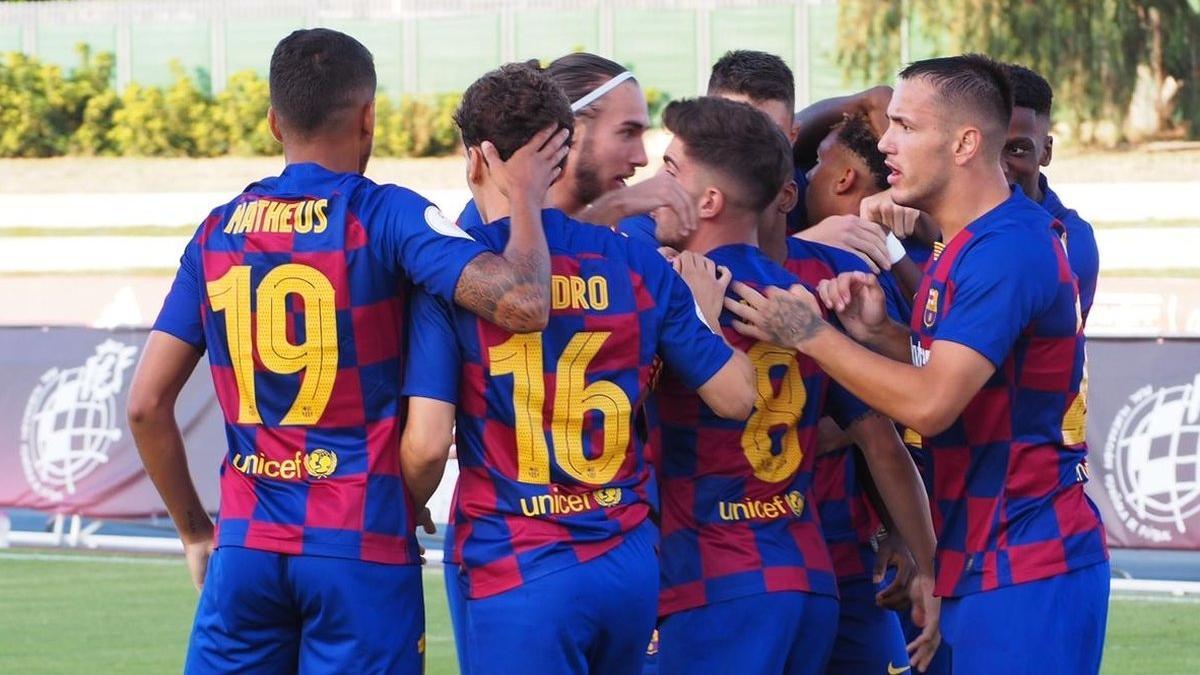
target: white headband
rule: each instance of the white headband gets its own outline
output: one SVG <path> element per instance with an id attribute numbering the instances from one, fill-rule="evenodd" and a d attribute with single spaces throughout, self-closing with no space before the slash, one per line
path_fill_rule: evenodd
<path id="1" fill-rule="evenodd" d="M 576 101 L 571 104 L 571 109 L 572 113 L 577 113 L 625 81 L 634 77 L 631 71 L 624 71 L 610 79 Z"/>

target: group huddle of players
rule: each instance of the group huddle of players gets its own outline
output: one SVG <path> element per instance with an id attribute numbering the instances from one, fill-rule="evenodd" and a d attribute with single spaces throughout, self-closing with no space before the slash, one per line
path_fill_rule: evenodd
<path id="1" fill-rule="evenodd" d="M 441 480 L 452 442 L 460 465 L 445 553 L 445 579 L 462 673 L 518 673 L 1096 673 L 1108 614 L 1108 556 L 1098 512 L 1086 496 L 1084 324 L 1095 288 L 1098 255 L 1090 227 L 1051 192 L 1039 169 L 1051 160 L 1050 86 L 1031 70 L 971 54 L 916 62 L 895 83 L 795 110 L 794 77 L 781 58 L 758 51 L 730 51 L 713 66 L 707 96 L 670 102 L 661 119 L 672 136 L 659 173 L 632 186 L 624 184 L 647 160 L 642 136 L 651 124 L 643 91 L 630 71 L 601 56 L 575 52 L 546 66 L 514 62 L 484 75 L 467 89 L 457 113 L 472 200 L 455 224 L 416 192 L 364 178 L 374 131 L 375 72 L 370 52 L 347 34 L 312 28 L 284 37 L 271 57 L 269 124 L 284 148 L 286 167 L 213 210 L 188 245 L 131 387 L 128 416 L 140 453 L 180 533 L 200 598 L 187 655 L 187 672 L 422 672 L 425 644 L 418 527 L 432 528 L 425 505 Z M 193 488 L 172 406 L 205 352 L 228 435 L 215 528 Z"/>

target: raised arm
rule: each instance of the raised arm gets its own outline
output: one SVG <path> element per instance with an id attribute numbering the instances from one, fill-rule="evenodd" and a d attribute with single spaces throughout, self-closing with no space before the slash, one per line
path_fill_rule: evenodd
<path id="1" fill-rule="evenodd" d="M 886 109 L 892 94 L 892 87 L 881 85 L 850 95 L 820 100 L 796 113 L 794 119 L 798 132 L 797 139 L 794 146 L 794 153 L 798 165 L 802 166 L 815 160 L 817 148 L 830 129 L 846 115 L 863 114 L 867 116 L 877 136 L 881 136 L 887 127 Z"/>
<path id="2" fill-rule="evenodd" d="M 197 348 L 165 332 L 151 331 L 130 387 L 127 408 L 128 423 L 147 474 L 162 498 L 184 545 L 190 575 L 197 590 L 203 586 L 207 563 L 213 547 L 213 523 L 204 509 L 189 472 L 183 439 L 174 414 L 174 408 L 178 395 L 200 359 L 201 353 Z"/>
<path id="3" fill-rule="evenodd" d="M 457 304 L 511 332 L 533 332 L 541 330 L 547 325 L 550 306 L 550 267 L 549 254 L 541 219 L 541 212 L 548 188 L 561 173 L 561 163 L 569 149 L 567 142 L 570 132 L 549 127 L 537 134 L 507 160 L 501 160 L 495 146 L 485 141 L 481 148 L 500 189 L 509 200 L 511 225 L 509 240 L 501 255 L 485 253 L 474 258 L 464 269 L 455 288 L 454 299 Z"/>

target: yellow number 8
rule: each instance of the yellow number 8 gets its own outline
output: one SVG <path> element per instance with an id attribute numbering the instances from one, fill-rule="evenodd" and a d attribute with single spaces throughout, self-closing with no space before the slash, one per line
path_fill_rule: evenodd
<path id="1" fill-rule="evenodd" d="M 800 466 L 803 456 L 796 424 L 807 401 L 807 394 L 794 351 L 785 349 L 766 342 L 758 342 L 747 352 L 756 372 L 758 398 L 754 410 L 748 420 L 741 436 L 741 445 L 746 458 L 753 468 L 755 477 L 762 481 L 774 483 L 789 479 Z M 781 449 L 778 454 L 772 453 L 771 428 L 785 426 L 780 442 Z M 771 368 L 786 366 L 777 394 L 770 378 Z"/>

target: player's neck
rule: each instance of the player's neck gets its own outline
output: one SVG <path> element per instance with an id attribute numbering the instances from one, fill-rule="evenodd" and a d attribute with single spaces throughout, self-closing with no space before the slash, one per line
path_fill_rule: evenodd
<path id="1" fill-rule="evenodd" d="M 697 229 L 688 239 L 684 249 L 702 255 L 717 248 L 728 245 L 743 244 L 757 247 L 759 243 L 759 235 L 758 220 L 751 215 L 743 219 L 724 218 L 715 220 L 702 220 Z"/>
<path id="2" fill-rule="evenodd" d="M 938 204 L 929 210 L 929 216 L 939 225 L 942 235 L 942 241 L 948 243 L 960 232 L 976 220 L 1008 199 L 1011 192 L 1002 170 L 998 163 L 994 171 L 990 170 L 949 183 Z"/>
<path id="3" fill-rule="evenodd" d="M 778 214 L 778 217 L 763 220 L 758 233 L 758 245 L 766 256 L 777 263 L 782 264 L 787 258 L 787 220 L 785 214 Z"/>
<path id="4" fill-rule="evenodd" d="M 574 217 L 588 206 L 577 198 L 573 182 L 563 177 L 551 186 L 547 194 L 547 201 L 548 205 Z"/>
<path id="5" fill-rule="evenodd" d="M 335 143 L 316 141 L 302 144 L 290 144 L 284 147 L 285 162 L 287 165 L 305 163 L 317 164 L 327 170 L 336 173 L 362 173 L 362 157 L 357 147 L 351 147 L 346 143 Z"/>

